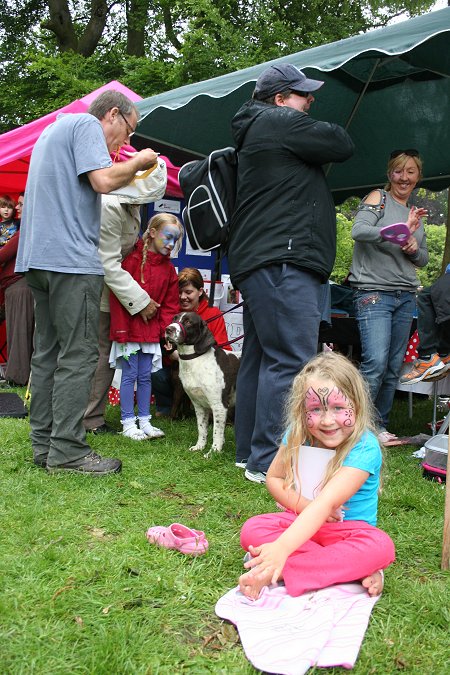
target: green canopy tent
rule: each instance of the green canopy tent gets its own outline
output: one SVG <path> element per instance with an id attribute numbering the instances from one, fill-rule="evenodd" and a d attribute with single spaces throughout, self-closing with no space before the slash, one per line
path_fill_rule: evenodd
<path id="1" fill-rule="evenodd" d="M 139 142 L 161 150 L 177 163 L 208 154 L 211 150 L 233 144 L 229 124 L 236 110 L 251 97 L 256 79 L 267 66 L 274 63 L 290 62 L 306 72 L 307 76 L 325 81 L 310 112 L 315 119 L 334 121 L 347 128 L 356 145 L 356 153 L 350 161 L 328 167 L 328 179 L 337 204 L 351 194 L 362 195 L 385 182 L 385 168 L 390 151 L 399 148 L 418 148 L 424 160 L 425 178 L 423 185 L 437 191 L 450 186 L 450 7 L 410 20 L 350 38 L 300 52 L 222 76 L 178 88 L 140 101 L 137 105 L 142 117 L 137 134 Z"/>

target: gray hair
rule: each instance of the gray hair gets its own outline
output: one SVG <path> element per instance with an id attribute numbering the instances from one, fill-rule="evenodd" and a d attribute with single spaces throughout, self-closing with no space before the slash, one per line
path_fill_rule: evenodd
<path id="1" fill-rule="evenodd" d="M 139 121 L 140 116 L 138 111 L 131 100 L 119 91 L 113 90 L 107 90 L 95 98 L 89 107 L 87 112 L 91 114 L 100 120 L 103 119 L 108 111 L 115 107 L 119 109 L 121 113 L 125 115 L 129 114 L 134 110 Z"/>

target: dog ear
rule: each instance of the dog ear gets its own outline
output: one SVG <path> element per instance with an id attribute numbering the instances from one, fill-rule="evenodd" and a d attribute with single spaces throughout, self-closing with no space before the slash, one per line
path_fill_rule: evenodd
<path id="1" fill-rule="evenodd" d="M 202 320 L 199 327 L 200 333 L 199 339 L 195 341 L 194 349 L 195 353 L 199 354 L 203 354 L 209 349 L 216 344 L 216 340 L 209 329 L 205 321 Z"/>

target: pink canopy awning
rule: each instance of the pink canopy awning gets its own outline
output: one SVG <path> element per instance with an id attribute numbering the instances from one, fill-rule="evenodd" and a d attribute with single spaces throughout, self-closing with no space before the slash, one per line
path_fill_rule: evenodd
<path id="1" fill-rule="evenodd" d="M 61 108 L 18 128 L 0 135 L 0 194 L 8 194 L 13 197 L 24 191 L 26 183 L 31 153 L 36 141 L 44 129 L 53 122 L 60 113 L 73 113 L 86 112 L 92 101 L 105 90 L 113 89 L 121 92 L 134 102 L 141 100 L 141 97 L 118 81 L 112 81 L 105 85 Z M 173 166 L 167 159 L 168 173 L 168 194 L 177 197 L 182 197 L 178 182 L 178 168 Z"/>

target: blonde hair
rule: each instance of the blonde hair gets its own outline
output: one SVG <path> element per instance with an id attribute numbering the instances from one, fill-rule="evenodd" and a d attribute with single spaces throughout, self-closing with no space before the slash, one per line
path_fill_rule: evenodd
<path id="1" fill-rule="evenodd" d="M 401 153 L 395 157 L 390 159 L 387 166 L 387 171 L 388 183 L 386 184 L 384 189 L 387 191 L 391 191 L 391 184 L 390 179 L 392 172 L 403 169 L 409 159 L 413 159 L 418 169 L 419 173 L 419 177 L 418 182 L 422 179 L 423 175 L 423 163 L 421 158 L 417 155 L 410 155 L 406 153 Z"/>
<path id="2" fill-rule="evenodd" d="M 352 448 L 361 438 L 364 432 L 368 430 L 375 431 L 374 412 L 368 388 L 358 369 L 345 357 L 334 352 L 320 353 L 310 361 L 306 365 L 294 379 L 286 407 L 286 427 L 288 431 L 287 443 L 282 451 L 281 458 L 284 462 L 285 477 L 285 487 L 294 487 L 294 469 L 297 465 L 299 447 L 307 442 L 314 446 L 314 439 L 307 425 L 305 404 L 307 391 L 310 386 L 311 377 L 315 377 L 332 381 L 354 406 L 355 424 L 351 434 L 342 444 L 335 448 L 336 454 L 329 464 L 322 486 L 326 484 L 339 469 Z"/>
<path id="3" fill-rule="evenodd" d="M 173 250 L 173 254 L 176 255 L 180 250 L 184 233 L 184 229 L 182 224 L 178 218 L 174 215 L 169 213 L 160 213 L 153 216 L 149 221 L 147 225 L 147 228 L 143 235 L 143 245 L 141 269 L 141 283 L 144 283 L 144 268 L 146 263 L 148 251 L 151 242 L 150 235 L 150 230 L 154 229 L 158 232 L 164 225 L 174 225 L 178 226 L 180 232 L 180 236 L 175 245 Z"/>

